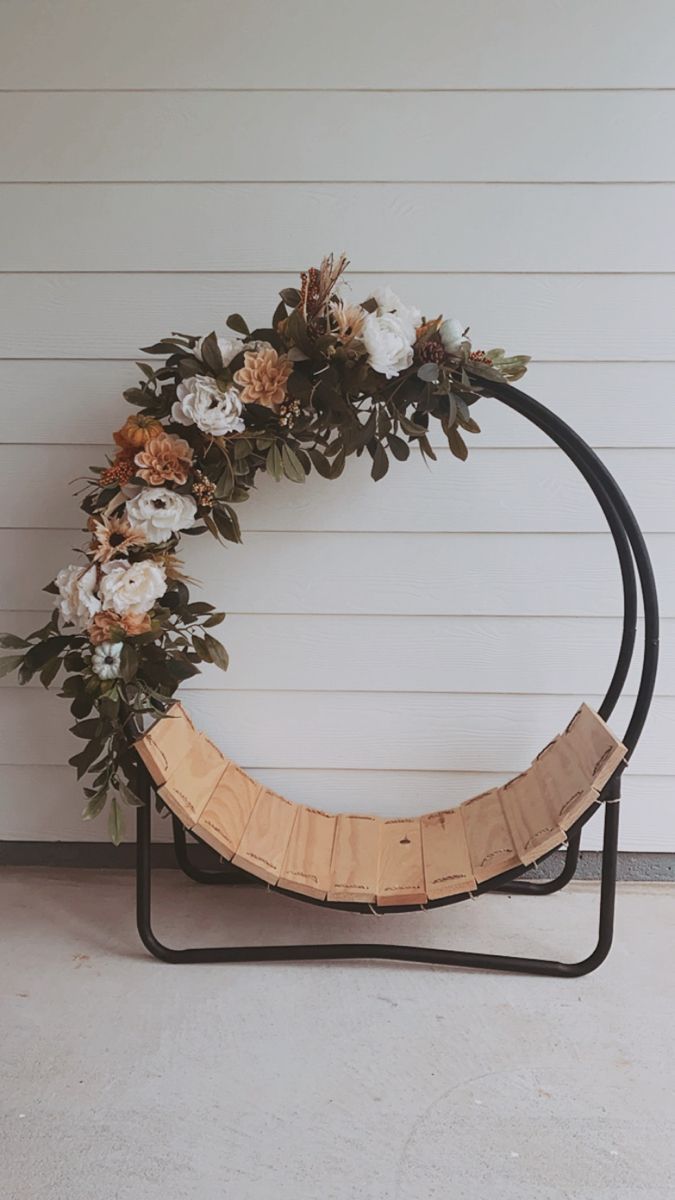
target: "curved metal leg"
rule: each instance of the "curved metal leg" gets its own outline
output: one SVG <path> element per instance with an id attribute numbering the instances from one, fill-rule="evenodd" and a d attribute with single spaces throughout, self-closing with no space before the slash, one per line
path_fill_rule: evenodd
<path id="1" fill-rule="evenodd" d="M 233 962 L 362 959 L 390 960 L 558 977 L 576 977 L 589 973 L 604 961 L 612 944 L 617 864 L 619 802 L 606 804 L 598 941 L 592 953 L 580 961 L 569 963 L 552 960 L 389 944 L 333 943 L 322 945 L 291 945 L 269 946 L 169 948 L 154 935 L 151 919 L 151 840 L 149 788 L 147 802 L 137 810 L 137 922 L 139 935 L 146 949 L 159 960 L 172 963 L 229 963 Z"/>
<path id="2" fill-rule="evenodd" d="M 502 886 L 498 890 L 508 894 L 523 895 L 551 895 L 565 887 L 574 877 L 578 863 L 580 848 L 581 834 L 577 833 L 568 839 L 563 867 L 557 876 L 549 880 L 539 881 L 523 879 Z"/>
<path id="3" fill-rule="evenodd" d="M 176 816 L 172 814 L 173 841 L 177 864 L 184 874 L 195 882 L 205 884 L 231 885 L 240 882 L 231 868 L 224 870 L 218 868 L 208 869 L 201 868 L 193 864 L 190 860 L 184 826 Z"/>

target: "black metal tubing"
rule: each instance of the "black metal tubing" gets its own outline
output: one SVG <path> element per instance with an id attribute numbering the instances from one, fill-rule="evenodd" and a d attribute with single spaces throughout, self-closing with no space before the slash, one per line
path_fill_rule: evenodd
<path id="1" fill-rule="evenodd" d="M 606 801 L 598 937 L 594 950 L 586 957 L 572 964 L 553 960 L 384 944 L 339 944 L 255 947 L 209 947 L 175 950 L 163 945 L 156 937 L 151 926 L 151 860 L 150 803 L 152 782 L 145 772 L 146 803 L 137 813 L 137 923 L 142 942 L 155 957 L 167 962 L 227 962 L 373 958 L 575 978 L 596 968 L 605 959 L 612 942 L 617 863 L 620 781 L 623 763 L 603 790 L 601 800 Z M 644 539 L 626 498 L 601 460 L 570 426 L 534 399 L 510 385 L 478 380 L 486 393 L 520 414 L 545 432 L 573 462 L 591 488 L 607 520 L 617 553 L 623 589 L 624 609 L 622 636 L 614 672 L 599 712 L 606 720 L 623 689 L 634 650 L 637 618 L 637 592 L 634 563 L 637 568 L 645 620 L 643 663 L 635 704 L 623 740 L 630 758 L 642 730 L 653 694 L 658 654 L 658 605 L 652 568 Z M 589 812 L 569 831 L 565 866 L 556 878 L 542 883 L 520 878 L 524 871 L 518 868 L 480 887 L 476 891 L 506 891 L 523 894 L 550 894 L 566 884 L 574 875 L 578 858 L 580 834 Z M 173 817 L 174 839 L 178 864 L 191 879 L 203 883 L 235 882 L 231 870 L 205 870 L 191 864 L 183 826 Z M 372 912 L 372 906 L 328 904 L 293 895 L 294 899 L 349 911 Z M 435 908 L 467 898 L 462 896 L 427 903 L 424 907 Z M 386 912 L 411 911 L 400 907 Z"/>

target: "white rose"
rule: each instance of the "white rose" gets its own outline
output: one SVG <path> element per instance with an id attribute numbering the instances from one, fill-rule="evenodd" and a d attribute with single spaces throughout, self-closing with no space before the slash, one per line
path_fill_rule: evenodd
<path id="1" fill-rule="evenodd" d="M 458 318 L 451 318 L 443 321 L 439 329 L 439 335 L 444 348 L 451 353 L 457 351 L 466 340 L 464 333 L 465 326 Z"/>
<path id="2" fill-rule="evenodd" d="M 167 541 L 172 534 L 191 527 L 195 522 L 197 506 L 192 497 L 178 493 L 165 487 L 143 488 L 136 496 L 126 501 L 126 514 L 132 528 L 143 534 L 147 542 L 159 544 Z"/>
<path id="3" fill-rule="evenodd" d="M 115 612 L 122 616 L 129 614 L 142 615 L 149 611 L 166 590 L 166 579 L 164 568 L 158 563 L 152 560 L 145 560 L 132 564 L 122 559 L 107 563 L 102 568 L 102 577 L 100 585 L 100 593 L 104 608 Z"/>
<path id="4" fill-rule="evenodd" d="M 386 286 L 373 291 L 371 298 L 375 300 L 378 306 L 376 315 L 382 316 L 393 313 L 407 330 L 412 344 L 415 340 L 417 327 L 421 324 L 422 318 L 421 310 L 413 306 L 407 306 L 390 287 Z"/>
<path id="5" fill-rule="evenodd" d="M 380 316 L 376 314 L 368 314 L 366 318 L 360 335 L 368 353 L 368 360 L 371 367 L 389 379 L 398 375 L 401 371 L 412 364 L 413 356 L 414 330 L 411 337 L 410 327 L 395 314 L 389 313 Z"/>
<path id="6" fill-rule="evenodd" d="M 180 424 L 187 425 L 195 424 L 203 432 L 211 436 L 223 436 L 229 433 L 244 431 L 245 425 L 241 415 L 243 406 L 237 388 L 231 387 L 223 392 L 211 377 L 198 375 L 188 378 L 177 386 L 177 399 L 172 408 L 172 419 Z"/>
<path id="7" fill-rule="evenodd" d="M 234 335 L 224 335 L 226 336 L 216 338 L 222 361 L 224 367 L 227 367 L 230 363 L 245 347 L 243 341 Z M 193 352 L 196 357 L 202 358 L 202 349 L 205 338 L 200 338 L 194 348 Z"/>
<path id="8" fill-rule="evenodd" d="M 64 568 L 57 574 L 55 582 L 59 592 L 58 608 L 66 624 L 75 626 L 78 631 L 82 631 L 101 608 L 101 601 L 95 594 L 97 576 L 96 567 L 92 565 L 87 567 L 72 565 Z"/>

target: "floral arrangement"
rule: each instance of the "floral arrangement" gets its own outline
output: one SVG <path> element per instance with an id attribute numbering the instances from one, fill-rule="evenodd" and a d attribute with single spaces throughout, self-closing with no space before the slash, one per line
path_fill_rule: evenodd
<path id="1" fill-rule="evenodd" d="M 7 633 L 0 646 L 14 652 L 0 660 L 0 674 L 16 671 L 22 685 L 36 675 L 46 688 L 64 671 L 59 694 L 68 699 L 75 722 L 71 731 L 86 744 L 70 761 L 80 777 L 87 775 L 85 818 L 94 818 L 109 803 L 109 832 L 115 844 L 122 838 L 122 804 L 139 804 L 138 764 L 130 742 L 145 714 L 163 714 L 177 688 L 206 661 L 227 669 L 227 653 L 210 630 L 225 617 L 206 602 L 193 602 L 177 551 L 181 535 L 211 534 L 221 542 L 241 541 L 236 506 L 248 499 L 260 473 L 301 484 L 312 469 L 328 480 L 340 476 L 350 455 L 368 454 L 374 481 L 386 475 L 392 458 L 403 462 L 415 446 L 425 459 L 436 459 L 428 435 L 431 419 L 439 421 L 453 455 L 462 460 L 468 454 L 463 434 L 480 432 L 469 410 L 490 379 L 515 380 L 526 371 L 527 357 L 506 357 L 502 350 L 474 351 L 460 320 L 428 319 L 385 287 L 359 303 L 353 303 L 338 285 L 348 260 L 331 256 L 301 275 L 300 287 L 283 289 L 269 327 L 251 330 L 239 314 L 228 317 L 226 331 L 202 337 L 174 334 L 141 351 L 161 359 L 160 366 L 138 363 L 144 379 L 123 394 L 136 410 L 113 435 L 117 451 L 105 467 L 91 468 L 81 506 L 87 517 L 88 542 L 78 563 L 65 566 L 45 589 L 57 598 L 48 624 L 24 639 Z"/>

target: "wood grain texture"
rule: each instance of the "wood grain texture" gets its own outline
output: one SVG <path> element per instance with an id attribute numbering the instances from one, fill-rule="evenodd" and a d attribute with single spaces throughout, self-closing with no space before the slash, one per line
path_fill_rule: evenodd
<path id="1" fill-rule="evenodd" d="M 462 815 L 459 808 L 425 814 L 421 819 L 421 827 L 426 891 L 429 899 L 434 900 L 475 890 L 476 882 L 472 868 Z"/>
<path id="2" fill-rule="evenodd" d="M 675 152 L 670 134 L 675 123 L 675 95 L 671 92 L 567 93 L 425 92 L 324 92 L 308 97 L 302 92 L 243 92 L 183 92 L 5 93 L 0 96 L 0 181 L 276 181 L 377 180 L 495 181 L 630 181 L 675 179 Z M 288 130 L 300 128 L 304 136 L 289 139 Z M 254 137 L 241 137 L 242 128 L 256 132 Z M 218 153 L 214 155 L 214 130 L 218 130 Z M 176 153 L 176 130 L 180 130 L 180 154 Z M 514 137 L 514 130 L 525 130 L 527 137 Z"/>
<path id="3" fill-rule="evenodd" d="M 159 790 L 159 794 L 169 807 L 189 829 L 199 818 L 227 765 L 227 760 L 209 738 L 202 733 L 192 745 L 170 773 L 165 783 Z"/>
<path id="4" fill-rule="evenodd" d="M 320 900 L 325 899 L 330 885 L 332 856 L 336 824 L 336 817 L 320 810 L 299 805 L 293 829 L 278 882 L 278 886 Z"/>
<path id="5" fill-rule="evenodd" d="M 348 278 L 351 295 L 359 301 L 384 282 L 431 314 L 456 315 L 470 326 L 474 344 L 488 349 L 496 344 L 544 360 L 603 361 L 603 368 L 568 368 L 565 375 L 540 373 L 538 363 L 522 385 L 552 407 L 584 400 L 587 414 L 579 404 L 580 429 L 585 432 L 599 398 L 615 396 L 616 409 L 631 398 L 626 386 L 632 381 L 637 395 L 650 395 L 650 412 L 641 420 L 631 411 L 637 437 L 660 430 L 659 385 L 672 386 L 672 374 L 650 380 L 648 368 L 641 366 L 625 376 L 618 360 L 675 360 L 675 334 L 669 316 L 675 305 L 675 278 L 669 274 L 640 274 L 617 274 L 618 262 L 610 265 L 611 275 L 545 273 L 541 262 L 532 274 L 517 264 L 515 273 L 448 273 L 436 259 L 426 274 L 417 263 L 412 274 L 397 273 L 391 252 L 381 272 L 351 271 Z M 0 273 L 0 358 L 121 358 L 131 361 L 119 368 L 108 368 L 95 392 L 104 393 L 111 409 L 102 437 L 107 442 L 124 406 L 120 393 L 140 376 L 132 361 L 141 356 L 138 351 L 173 329 L 196 333 L 224 328 L 227 314 L 240 310 L 250 322 L 268 323 L 280 289 L 292 283 L 298 270 L 313 258 L 304 242 L 297 261 L 274 273 L 267 262 L 260 273 L 242 273 L 226 262 L 227 273 L 218 272 L 211 258 L 207 264 L 208 273 L 193 271 L 184 274 L 168 271 L 168 260 L 157 273 L 139 273 L 140 261 L 134 260 L 129 274 L 114 261 L 114 273 L 105 274 L 89 268 L 85 273 Z M 69 420 L 70 398 L 50 377 L 47 386 L 60 400 L 55 406 L 62 421 Z M 335 234 L 359 266 L 349 227 L 344 224 Z M 504 425 L 521 437 L 528 424 L 503 409 Z M 18 379 L 22 397 L 29 389 L 31 373 Z M 610 434 L 612 409 L 605 409 L 604 435 Z M 479 262 L 469 264 L 468 272 L 479 270 Z M 165 188 L 154 188 L 155 202 Z M 55 199 L 53 218 L 60 228 Z M 13 419 L 22 419 L 14 404 Z M 79 421 L 79 404 L 72 415 Z"/>
<path id="6" fill-rule="evenodd" d="M 0 229 L 0 258 L 8 271 L 214 271 L 283 271 L 291 274 L 320 258 L 329 246 L 341 246 L 348 229 L 350 258 L 356 270 L 389 272 L 480 271 L 653 272 L 675 271 L 675 243 L 670 236 L 675 184 L 551 185 L 509 184 L 267 184 L 163 184 L 159 203 L 157 186 L 147 184 L 0 184 L 0 201 L 6 217 Z"/>
<path id="7" fill-rule="evenodd" d="M 481 534 L 250 534 L 243 545 L 220 550 L 202 537 L 186 542 L 183 556 L 189 575 L 199 580 L 209 600 L 227 612 L 323 613 L 364 614 L 575 616 L 617 616 L 623 611 L 615 554 L 608 534 Z M 0 578 L 0 609 L 37 609 L 45 603 L 42 588 L 73 555 L 78 541 L 71 532 L 40 530 L 0 530 L 0 560 L 13 565 Z M 651 534 L 647 539 L 659 581 L 663 615 L 675 617 L 675 576 L 672 571 L 675 535 Z"/>
<path id="8" fill-rule="evenodd" d="M 233 860 L 234 864 L 273 885 L 277 883 L 284 863 L 287 848 L 291 839 L 298 808 L 294 803 L 263 787 L 259 794 Z"/>
<path id="9" fill-rule="evenodd" d="M 297 693 L 245 692 L 232 694 L 193 692 L 185 700 L 193 721 L 219 746 L 227 739 L 228 752 L 258 779 L 259 768 L 368 769 L 513 773 L 523 770 L 556 732 L 563 727 L 584 697 L 511 696 L 506 704 L 503 696 L 317 692 Z M 69 716 L 58 695 L 38 690 L 6 689 L 0 693 L 0 764 L 63 763 L 81 744 L 68 733 Z M 633 769 L 640 774 L 668 774 L 672 768 L 670 733 L 675 715 L 675 701 L 671 698 L 656 699 L 647 727 L 632 760 Z M 611 718 L 613 727 L 620 736 L 630 715 L 631 701 L 622 701 Z M 403 814 L 415 813 L 415 798 L 411 796 Z M 590 695 L 584 698 L 596 708 L 600 698 Z"/>
<path id="10" fill-rule="evenodd" d="M 379 848 L 382 822 L 375 818 L 359 815 L 340 814 L 337 818 L 331 865 L 331 881 L 327 896 L 328 900 L 348 902 L 354 901 L 375 904 L 377 897 Z"/>
<path id="11" fill-rule="evenodd" d="M 502 809 L 499 790 L 494 788 L 466 801 L 460 808 L 471 863 L 472 873 L 479 884 L 519 865 L 520 859 Z"/>
<path id="12" fill-rule="evenodd" d="M 536 766 L 532 766 L 499 789 L 500 802 L 516 850 L 521 861 L 529 866 L 565 841 L 565 833 L 559 824 L 548 793 L 539 787 L 539 778 Z"/>
<path id="13" fill-rule="evenodd" d="M 562 5 L 534 0 L 513 0 L 496 10 L 493 0 L 457 0 L 450 9 L 444 0 L 427 0 L 421 31 L 419 11 L 402 0 L 370 0 L 366 21 L 361 0 L 347 0 L 335 7 L 298 0 L 273 8 L 263 0 L 195 0 L 188 6 L 172 5 L 170 21 L 164 0 L 122 0 L 113 7 L 62 0 L 4 0 L 1 67 L 5 87 L 36 88 L 320 88 L 590 88 L 671 87 L 674 82 L 669 0 L 645 0 L 637 17 L 629 0 L 597 0 L 590 6 L 578 0 Z"/>
<path id="14" fill-rule="evenodd" d="M 523 387 L 573 426 L 595 448 L 631 447 L 675 447 L 675 407 L 671 399 L 675 386 L 675 363 L 583 362 L 535 362 L 530 365 Z M 4 443 L 96 445 L 98 454 L 109 444 L 112 431 L 118 427 L 124 415 L 123 390 L 134 382 L 139 370 L 130 362 L 17 359 L 0 361 L 0 412 L 3 416 L 2 437 Z M 494 400 L 484 398 L 474 410 L 482 431 L 472 444 L 485 448 L 549 446 L 548 440 L 533 426 Z M 70 343 L 72 350 L 83 349 L 71 324 L 63 322 L 63 338 L 52 337 L 50 319 L 47 331 L 40 331 L 40 339 L 49 339 L 49 349 L 59 354 Z M 22 323 L 17 321 L 4 349 L 16 348 L 20 340 L 27 352 L 31 352 L 31 338 L 22 332 Z M 636 394 L 649 394 L 649 420 L 637 419 Z M 4 322 L 10 320 L 13 308 L 6 290 L 2 307 Z M 51 277 L 13 276 L 14 281 L 31 282 L 39 277 L 45 285 Z M 432 444 L 443 445 L 442 433 L 431 430 Z M 99 337 L 107 337 L 111 327 L 96 323 Z M 607 290 L 621 286 L 618 281 L 604 280 Z M 556 321 L 551 317 L 550 332 L 558 336 Z M 657 286 L 670 277 L 651 277 Z M 561 335 L 559 349 L 569 353 L 571 345 L 564 346 Z M 45 404 L 45 394 L 55 397 L 55 403 Z M 118 276 L 98 277 L 102 281 L 118 280 Z M 614 338 L 614 327 L 607 327 L 608 337 Z M 6 278 L 0 275 L 0 296 Z M 125 277 L 130 283 L 146 277 Z M 97 308 L 97 297 L 92 294 L 92 307 Z M 129 342 L 138 340 L 138 327 Z M 516 338 L 519 345 L 523 337 L 522 329 Z M 21 394 L 19 406 L 13 399 Z M 72 276 L 72 282 L 86 277 Z M 530 328 L 526 338 L 530 349 Z"/>
<path id="15" fill-rule="evenodd" d="M 194 832 L 225 858 L 231 858 L 236 852 L 262 789 L 262 785 L 250 777 L 235 763 L 229 761 L 194 826 Z"/>
<path id="16" fill-rule="evenodd" d="M 174 704 L 168 710 L 165 716 L 154 723 L 135 743 L 135 749 L 149 772 L 155 784 L 160 785 L 164 784 L 195 744 L 198 738 L 198 733 L 182 704 Z"/>
<path id="17" fill-rule="evenodd" d="M 492 450 L 481 447 L 479 435 L 471 438 L 469 460 L 460 464 L 447 447 L 436 450 L 438 461 L 429 466 L 414 449 L 405 464 L 392 459 L 387 476 L 375 485 L 370 476 L 370 458 L 352 459 L 340 480 L 328 481 L 313 473 L 301 485 L 262 476 L 250 501 L 238 508 L 244 540 L 250 532 L 481 532 L 603 532 L 607 527 L 602 511 L 566 456 L 555 448 Z M 82 529 L 82 515 L 74 487 L 80 488 L 84 464 L 106 464 L 106 453 L 96 446 L 0 446 L 0 523 L 6 528 Z M 605 450 L 603 460 L 628 496 L 644 533 L 669 532 L 673 523 L 671 511 L 663 502 L 669 481 L 675 476 L 675 449 L 625 450 Z"/>
<path id="18" fill-rule="evenodd" d="M 409 818 L 403 820 L 390 818 L 381 822 L 377 884 L 377 902 L 382 907 L 426 903 L 427 897 L 422 849 L 422 833 L 419 819 Z"/>

